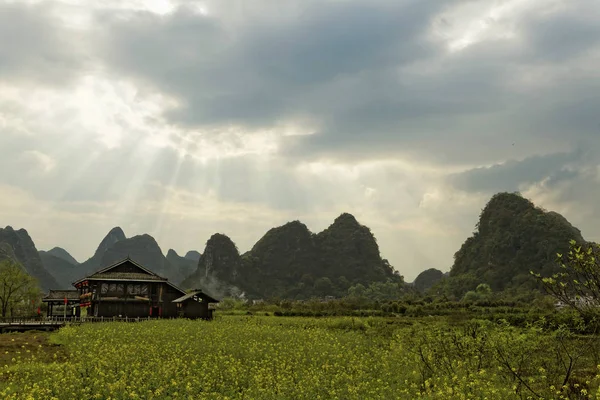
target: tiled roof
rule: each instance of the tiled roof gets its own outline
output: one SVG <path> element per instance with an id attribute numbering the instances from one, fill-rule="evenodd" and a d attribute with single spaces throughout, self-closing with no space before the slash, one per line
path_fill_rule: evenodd
<path id="1" fill-rule="evenodd" d="M 43 300 L 62 300 L 66 297 L 69 300 L 79 300 L 79 292 L 76 290 L 50 290 L 48 294 Z"/>
<path id="2" fill-rule="evenodd" d="M 144 273 L 132 272 L 105 272 L 103 273 L 98 273 L 91 275 L 88 279 L 102 279 L 125 280 L 135 280 L 146 281 L 150 280 L 155 281 L 166 281 L 166 279 L 161 277 L 157 275 L 152 275 Z"/>
<path id="3" fill-rule="evenodd" d="M 128 257 L 127 258 L 117 262 L 109 266 L 99 270 L 87 277 L 79 279 L 79 280 L 72 283 L 76 286 L 80 283 L 88 279 L 118 279 L 141 280 L 167 281 L 167 278 L 161 277 L 136 262 Z M 126 263 L 130 263 L 143 272 L 137 273 L 123 273 L 111 272 L 112 269 Z M 130 275 L 128 278 L 125 274 Z"/>
<path id="4" fill-rule="evenodd" d="M 195 296 L 197 296 L 201 298 L 205 301 L 209 303 L 218 303 L 219 301 L 201 291 L 194 291 L 192 292 L 187 294 L 183 296 L 172 301 L 174 303 L 180 303 L 185 301 Z"/>

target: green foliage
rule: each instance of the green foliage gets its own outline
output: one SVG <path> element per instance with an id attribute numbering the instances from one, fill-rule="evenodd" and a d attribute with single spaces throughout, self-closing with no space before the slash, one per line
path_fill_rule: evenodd
<path id="1" fill-rule="evenodd" d="M 600 245 L 593 243 L 582 245 L 575 240 L 571 240 L 566 254 L 557 254 L 560 270 L 552 275 L 544 277 L 540 273 L 530 272 L 534 277 L 538 279 L 550 295 L 562 303 L 571 307 L 581 314 L 588 316 L 597 316 L 600 305 Z"/>
<path id="2" fill-rule="evenodd" d="M 226 297 L 221 300 L 219 304 L 219 309 L 222 310 L 241 310 L 245 308 L 246 302 L 237 298 L 230 297 Z"/>
<path id="3" fill-rule="evenodd" d="M 514 328 L 502 321 L 498 324 L 473 320 L 457 326 L 449 326 L 445 324 L 423 324 L 413 327 L 409 334 L 403 333 L 399 339 L 404 343 L 403 349 L 408 349 L 418 366 L 417 374 L 424 390 L 439 393 L 444 390 L 449 397 L 472 398 L 552 398 L 587 399 L 597 388 L 596 363 L 600 349 L 595 342 L 596 338 L 578 338 L 562 327 L 551 334 L 546 333 L 539 327 Z"/>
<path id="4" fill-rule="evenodd" d="M 466 291 L 474 290 L 478 283 L 487 283 L 495 292 L 513 288 L 521 288 L 525 290 L 539 289 L 539 285 L 529 274 L 529 270 L 546 275 L 556 272 L 555 253 L 567 251 L 568 240 L 574 240 L 578 243 L 584 242 L 579 230 L 572 226 L 564 217 L 554 212 L 546 212 L 518 194 L 510 193 L 500 193 L 493 196 L 481 213 L 477 228 L 472 237 L 468 238 L 457 253 L 450 274 L 449 282 L 444 283 L 446 292 L 460 298 Z"/>
<path id="5" fill-rule="evenodd" d="M 24 267 L 27 272 L 37 280 L 41 288 L 45 290 L 58 287 L 58 284 L 54 278 L 44 267 L 34 243 L 26 230 L 22 229 L 16 230 L 9 226 L 5 228 L 0 228 L 0 261 L 8 259 L 18 263 Z"/>
<path id="6" fill-rule="evenodd" d="M 491 294 L 493 292 L 492 291 L 489 285 L 485 283 L 481 283 L 483 284 L 479 284 L 476 289 L 476 293 L 481 296 L 487 296 Z"/>
<path id="7" fill-rule="evenodd" d="M 368 287 L 364 287 L 362 284 L 358 284 L 349 288 L 348 291 L 348 296 L 351 298 L 364 298 L 373 301 L 387 301 L 398 300 L 404 295 L 405 291 L 403 283 L 389 279 L 385 282 L 373 282 Z"/>
<path id="8" fill-rule="evenodd" d="M 479 298 L 479 294 L 475 291 L 468 291 L 463 298 L 463 301 L 468 302 L 474 302 L 478 300 Z"/>
<path id="9" fill-rule="evenodd" d="M 32 315 L 32 301 L 39 299 L 40 293 L 36 280 L 26 272 L 22 266 L 11 260 L 5 260 L 0 262 L 0 316 L 4 317 L 22 315 Z"/>

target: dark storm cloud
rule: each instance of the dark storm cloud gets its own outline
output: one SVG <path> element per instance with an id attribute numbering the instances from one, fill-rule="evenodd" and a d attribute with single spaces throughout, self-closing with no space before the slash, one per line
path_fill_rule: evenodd
<path id="1" fill-rule="evenodd" d="M 132 13 L 127 21 L 113 20 L 109 37 L 105 38 L 107 57 L 115 68 L 179 98 L 184 106 L 171 116 L 181 123 L 202 125 L 236 123 L 267 126 L 276 121 L 307 114 L 319 117 L 334 106 L 318 100 L 319 94 L 338 86 L 337 81 L 359 75 L 368 81 L 387 70 L 431 54 L 435 48 L 423 39 L 430 18 L 439 7 L 439 2 L 379 2 L 308 2 L 297 18 L 284 19 L 285 23 L 253 21 L 232 28 L 220 20 L 193 13 L 184 8 L 166 18 L 143 13 Z M 350 91 L 350 96 L 363 96 L 362 92 Z M 270 5 L 264 12 L 273 13 Z M 337 98 L 342 104 L 349 99 Z"/>
<path id="2" fill-rule="evenodd" d="M 568 167 L 573 164 L 577 165 L 582 156 L 582 152 L 572 152 L 570 153 L 560 153 L 530 157 L 519 161 L 511 160 L 488 167 L 476 168 L 450 177 L 450 181 L 458 188 L 470 192 L 482 192 L 491 194 L 502 191 L 518 191 L 523 185 L 534 184 L 550 178 L 549 184 L 555 184 L 579 175 L 577 171 Z"/>
<path id="3" fill-rule="evenodd" d="M 303 158 L 374 158 L 404 154 L 444 163 L 498 161 L 507 157 L 497 136 L 504 136 L 506 142 L 511 143 L 521 134 L 558 136 L 555 132 L 545 132 L 544 121 L 550 118 L 568 122 L 571 136 L 584 135 L 596 121 L 596 115 L 585 111 L 600 108 L 598 97 L 588 99 L 585 107 L 580 107 L 573 81 L 554 82 L 544 92 L 514 84 L 524 69 L 552 62 L 555 69 L 598 48 L 600 19 L 579 7 L 567 4 L 566 11 L 555 14 L 534 14 L 518 19 L 516 39 L 486 40 L 449 55 L 441 44 L 425 39 L 429 27 L 449 3 L 416 1 L 394 2 L 371 2 L 308 2 L 288 19 L 283 11 L 280 20 L 256 18 L 244 23 L 229 23 L 224 16 L 195 13 L 184 7 L 169 16 L 158 16 L 147 13 L 131 13 L 128 19 L 106 18 L 110 34 L 103 38 L 106 58 L 114 69 L 180 99 L 181 107 L 167 115 L 175 122 L 189 126 L 214 126 L 236 124 L 250 128 L 272 126 L 278 122 L 305 118 L 315 123 L 314 135 L 285 139 L 282 151 L 288 156 Z M 570 103 L 559 95 L 574 90 Z M 463 144 L 468 141 L 474 147 L 472 152 Z M 535 148 L 525 150 L 534 155 Z M 270 6 L 263 11 L 272 14 Z"/>
<path id="4" fill-rule="evenodd" d="M 568 3 L 568 7 L 561 12 L 542 18 L 530 17 L 523 20 L 522 27 L 526 35 L 528 48 L 531 59 L 547 62 L 558 63 L 571 60 L 597 47 L 600 36 L 600 13 L 598 4 L 593 1 L 577 1 Z"/>

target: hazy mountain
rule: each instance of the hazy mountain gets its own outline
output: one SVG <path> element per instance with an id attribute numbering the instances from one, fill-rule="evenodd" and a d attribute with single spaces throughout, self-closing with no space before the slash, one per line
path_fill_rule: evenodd
<path id="1" fill-rule="evenodd" d="M 175 250 L 171 249 L 167 253 L 166 258 L 173 268 L 177 269 L 182 277 L 187 277 L 194 273 L 197 268 L 200 256 L 196 259 L 189 257 L 183 257 L 179 256 Z M 192 253 L 191 251 L 186 254 Z"/>
<path id="2" fill-rule="evenodd" d="M 97 270 L 108 265 L 104 265 L 102 260 L 107 250 L 115 244 L 126 239 L 125 233 L 123 231 L 120 227 L 115 227 L 109 232 L 101 242 L 93 256 L 81 264 L 80 263 L 79 276 L 75 277 L 78 279 L 88 275 Z"/>
<path id="3" fill-rule="evenodd" d="M 418 275 L 413 283 L 413 287 L 418 291 L 422 293 L 426 291 L 437 283 L 446 276 L 442 271 L 434 268 L 425 270 Z"/>
<path id="4" fill-rule="evenodd" d="M 196 271 L 182 282 L 182 286 L 187 289 L 192 288 L 201 288 L 219 297 L 241 294 L 243 289 L 239 285 L 245 285 L 242 276 L 242 260 L 236 246 L 228 236 L 218 233 L 211 236 L 207 242 L 204 250 L 200 258 Z"/>
<path id="5" fill-rule="evenodd" d="M 22 264 L 28 273 L 37 279 L 41 289 L 44 290 L 58 286 L 56 279 L 44 268 L 43 264 L 33 241 L 25 229 L 21 229 L 16 232 L 12 227 L 8 226 L 0 231 L 0 243 L 4 243 L 1 247 L 0 256 L 15 260 Z"/>
<path id="6" fill-rule="evenodd" d="M 127 239 L 116 241 L 112 246 L 108 247 L 102 256 L 101 263 L 104 266 L 108 266 L 128 257 L 157 274 L 165 277 L 175 284 L 179 284 L 183 280 L 185 276 L 178 267 L 173 265 L 167 260 L 155 239 L 149 235 L 145 234 L 132 237 Z"/>
<path id="7" fill-rule="evenodd" d="M 40 258 L 46 270 L 55 277 L 58 285 L 50 289 L 73 289 L 72 284 L 80 274 L 80 268 L 78 264 L 74 264 L 61 257 L 56 256 L 49 251 L 48 252 L 42 251 L 38 251 Z"/>
<path id="8" fill-rule="evenodd" d="M 184 258 L 195 261 L 196 263 L 200 260 L 201 256 L 201 255 L 198 251 L 192 250 L 193 251 L 188 251 L 184 257 Z"/>
<path id="9" fill-rule="evenodd" d="M 46 253 L 51 255 L 62 259 L 73 265 L 79 265 L 79 262 L 73 257 L 64 249 L 59 247 L 54 247 L 54 248 L 46 252 Z"/>

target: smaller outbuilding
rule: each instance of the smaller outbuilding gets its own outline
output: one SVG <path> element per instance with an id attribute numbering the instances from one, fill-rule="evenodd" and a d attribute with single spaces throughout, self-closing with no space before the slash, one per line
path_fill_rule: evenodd
<path id="1" fill-rule="evenodd" d="M 47 303 L 47 316 L 68 317 L 80 316 L 80 296 L 78 290 L 50 290 L 47 296 L 43 297 L 41 302 Z"/>
<path id="2" fill-rule="evenodd" d="M 208 305 L 212 303 L 218 303 L 218 300 L 217 300 L 205 293 L 200 289 L 196 289 L 172 301 L 173 303 L 177 304 L 178 317 L 195 318 L 212 319 L 213 309 Z"/>

